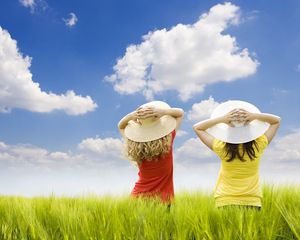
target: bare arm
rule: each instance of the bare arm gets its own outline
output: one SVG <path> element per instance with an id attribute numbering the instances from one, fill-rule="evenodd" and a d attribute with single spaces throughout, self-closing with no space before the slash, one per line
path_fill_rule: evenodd
<path id="1" fill-rule="evenodd" d="M 244 116 L 244 117 L 247 122 L 250 122 L 254 120 L 258 120 L 269 123 L 270 125 L 265 134 L 267 138 L 269 143 L 271 142 L 277 131 L 280 125 L 281 118 L 278 116 L 270 114 L 262 113 L 252 113 L 245 111 Z"/>
<path id="2" fill-rule="evenodd" d="M 212 127 L 217 124 L 221 123 L 225 123 L 226 124 L 231 125 L 231 121 L 233 121 L 237 114 L 233 111 L 232 111 L 224 115 L 224 116 L 212 119 L 208 119 L 197 123 L 193 126 L 193 128 L 195 132 L 202 142 L 212 150 L 214 137 L 207 132 L 206 131 L 207 129 Z"/>
<path id="3" fill-rule="evenodd" d="M 141 113 L 141 118 L 155 117 L 159 118 L 165 115 L 169 115 L 175 118 L 176 120 L 176 130 L 178 129 L 182 120 L 184 115 L 184 111 L 180 108 L 161 109 L 152 107 L 146 107 L 148 108 L 143 108 L 139 110 L 138 111 L 138 117 Z"/>
<path id="4" fill-rule="evenodd" d="M 176 130 L 178 130 L 182 121 L 184 115 L 184 111 L 180 108 L 170 108 L 172 109 L 167 109 L 165 110 L 165 114 L 163 115 L 169 115 L 175 118 L 176 120 Z"/>
<path id="5" fill-rule="evenodd" d="M 130 113 L 123 117 L 118 124 L 119 131 L 120 131 L 123 137 L 124 137 L 124 130 L 126 127 L 129 121 L 132 120 L 138 122 L 138 119 L 140 119 L 152 117 L 156 117 L 158 118 L 163 116 L 164 115 L 169 115 L 175 118 L 176 120 L 176 130 L 178 129 L 183 118 L 184 113 L 182 109 L 179 108 L 161 109 L 150 107 L 146 107 L 144 108 L 138 108 L 137 110 Z"/>
<path id="6" fill-rule="evenodd" d="M 137 111 L 132 111 L 134 112 L 129 113 L 125 116 L 119 121 L 118 126 L 119 130 L 123 137 L 124 137 L 124 130 L 130 120 L 132 120 L 136 121 L 137 119 Z"/>

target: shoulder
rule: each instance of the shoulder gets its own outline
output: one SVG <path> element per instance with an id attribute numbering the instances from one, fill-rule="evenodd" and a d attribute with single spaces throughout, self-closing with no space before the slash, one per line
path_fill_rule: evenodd
<path id="1" fill-rule="evenodd" d="M 223 152 L 224 148 L 224 147 L 226 143 L 222 141 L 215 138 L 214 138 L 212 146 L 212 150 L 217 153 L 219 153 Z"/>
<path id="2" fill-rule="evenodd" d="M 171 134 L 172 134 L 172 137 L 175 138 L 176 134 L 176 129 L 174 129 Z"/>
<path id="3" fill-rule="evenodd" d="M 268 143 L 268 140 L 265 134 L 262 135 L 255 140 L 258 145 L 263 148 L 267 147 Z"/>
<path id="4" fill-rule="evenodd" d="M 176 134 L 176 129 L 174 129 L 171 133 L 172 143 L 174 141 Z"/>

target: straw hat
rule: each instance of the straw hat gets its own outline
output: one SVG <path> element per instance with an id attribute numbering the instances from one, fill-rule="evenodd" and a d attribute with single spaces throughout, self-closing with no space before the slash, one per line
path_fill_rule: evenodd
<path id="1" fill-rule="evenodd" d="M 165 136 L 172 132 L 176 127 L 176 119 L 169 115 L 165 115 L 159 118 L 154 118 L 154 117 L 143 119 L 138 119 L 139 123 L 133 121 L 129 121 L 126 127 L 124 132 L 126 137 L 131 140 L 137 142 L 146 142 L 156 140 Z M 156 108 L 165 109 L 170 109 L 170 107 L 167 103 L 160 101 L 153 101 L 148 103 L 141 105 L 141 107 L 149 107 L 151 106 Z"/>
<path id="2" fill-rule="evenodd" d="M 220 123 L 208 129 L 206 131 L 216 138 L 222 141 L 235 144 L 243 143 L 251 141 L 263 135 L 268 128 L 270 124 L 257 120 L 252 120 L 249 124 L 245 124 L 245 122 L 232 122 L 234 128 L 224 123 Z M 211 115 L 211 119 L 219 117 L 224 115 L 236 108 L 243 109 L 249 112 L 256 113 L 260 113 L 260 110 L 254 105 L 244 101 L 232 100 L 221 104 L 215 109 Z"/>

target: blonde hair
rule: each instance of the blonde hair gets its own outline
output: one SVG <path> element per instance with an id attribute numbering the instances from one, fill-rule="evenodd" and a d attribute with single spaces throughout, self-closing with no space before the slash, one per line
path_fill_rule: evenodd
<path id="1" fill-rule="evenodd" d="M 171 148 L 172 134 L 173 133 L 169 133 L 169 134 L 159 139 L 151 141 L 145 142 L 136 142 L 131 140 L 127 138 L 126 141 L 125 148 L 125 152 L 128 158 L 133 161 L 139 164 L 140 163 L 145 160 L 148 161 L 156 160 L 157 159 L 161 156 L 169 152 Z"/>

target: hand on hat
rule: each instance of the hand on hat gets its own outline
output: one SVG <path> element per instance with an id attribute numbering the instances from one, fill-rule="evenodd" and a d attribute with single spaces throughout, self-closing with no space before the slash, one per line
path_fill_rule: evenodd
<path id="1" fill-rule="evenodd" d="M 222 122 L 232 127 L 234 127 L 234 124 L 233 126 L 232 121 L 236 121 L 237 115 L 236 111 L 235 110 L 235 109 L 231 111 L 226 114 L 222 117 Z"/>
<path id="2" fill-rule="evenodd" d="M 239 109 L 239 117 L 243 122 L 244 120 L 245 124 L 248 124 L 255 119 L 255 114 L 243 109 Z"/>
<path id="3" fill-rule="evenodd" d="M 234 124 L 231 122 L 235 122 L 244 123 L 245 125 L 248 124 L 255 119 L 255 114 L 243 109 L 237 108 L 229 112 L 224 116 L 224 123 L 228 124 L 229 126 L 234 127 Z"/>
<path id="4" fill-rule="evenodd" d="M 164 113 L 163 109 L 156 108 L 154 107 L 149 106 L 145 107 L 139 108 L 136 110 L 138 119 L 153 118 L 159 118 L 164 115 Z"/>
<path id="5" fill-rule="evenodd" d="M 235 109 L 234 109 L 223 116 L 223 122 L 227 124 L 232 127 L 236 126 L 232 123 L 234 122 L 238 122 L 247 124 L 254 120 L 255 118 L 254 114 L 243 109 L 237 108 Z"/>

